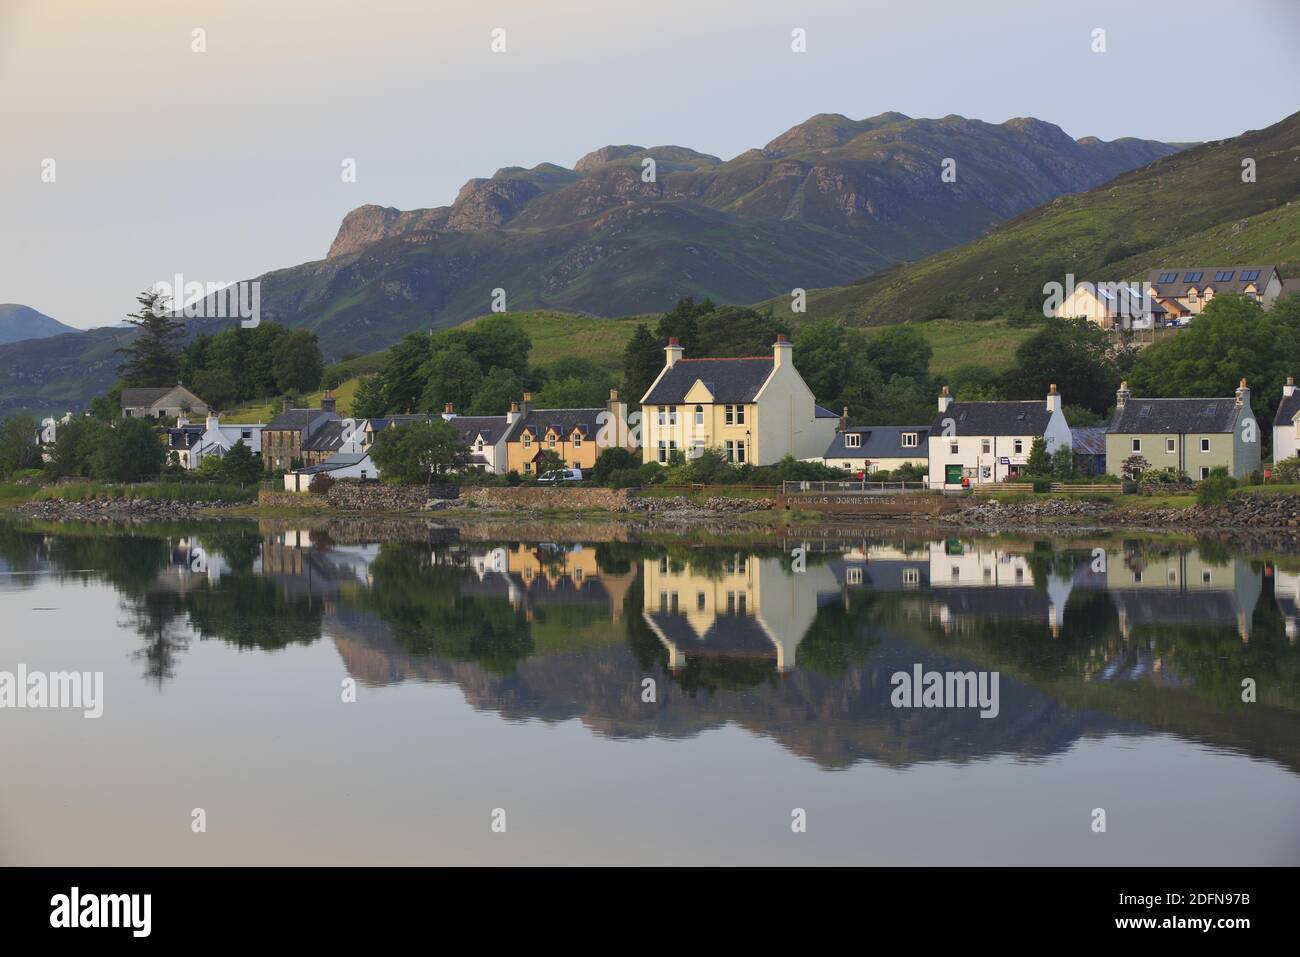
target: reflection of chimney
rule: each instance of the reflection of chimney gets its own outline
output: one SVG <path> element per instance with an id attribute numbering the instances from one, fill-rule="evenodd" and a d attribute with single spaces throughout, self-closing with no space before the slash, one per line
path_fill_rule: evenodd
<path id="1" fill-rule="evenodd" d="M 672 367 L 684 354 L 684 350 L 677 337 L 673 337 L 668 340 L 665 350 L 666 356 L 666 363 L 667 367 Z"/>
<path id="2" fill-rule="evenodd" d="M 952 397 L 950 396 L 948 386 L 944 385 L 939 393 L 938 402 L 938 409 L 940 413 L 946 412 L 952 403 Z"/>
<path id="3" fill-rule="evenodd" d="M 789 342 L 784 334 L 778 334 L 775 342 L 773 346 L 774 362 L 774 366 L 778 368 L 791 361 L 792 353 L 792 344 Z"/>
<path id="4" fill-rule="evenodd" d="M 1126 380 L 1121 382 L 1120 386 L 1116 394 L 1116 401 L 1117 409 L 1123 409 L 1127 401 L 1132 397 Z"/>
<path id="5" fill-rule="evenodd" d="M 1059 411 L 1061 407 L 1061 398 L 1057 390 L 1057 385 L 1054 383 L 1049 386 L 1049 390 L 1046 399 L 1046 407 L 1049 412 Z"/>

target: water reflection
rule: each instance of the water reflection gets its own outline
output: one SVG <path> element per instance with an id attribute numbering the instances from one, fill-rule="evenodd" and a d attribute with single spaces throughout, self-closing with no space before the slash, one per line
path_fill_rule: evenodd
<path id="1" fill-rule="evenodd" d="M 1081 546 L 977 539 L 863 541 L 851 546 L 813 541 L 733 548 L 566 542 L 468 542 L 444 531 L 381 543 L 337 530 L 276 530 L 238 523 L 124 531 L 66 527 L 53 532 L 0 523 L 0 588 L 18 592 L 44 578 L 109 583 L 141 645 L 131 652 L 148 682 L 162 686 L 177 676 L 194 639 L 265 653 L 320 641 L 332 642 L 348 675 L 375 689 L 409 680 L 455 684 L 475 707 L 513 719 L 579 720 L 606 737 L 686 738 L 725 724 L 739 725 L 827 768 L 867 761 L 898 766 L 937 760 L 962 762 L 1007 753 L 1040 760 L 1093 735 L 1167 733 L 1300 769 L 1300 656 L 1296 644 L 1300 575 L 1276 562 L 1234 554 L 1219 546 L 1179 547 L 1152 541 L 1100 541 Z M 1002 675 L 1000 719 L 982 720 L 969 709 L 895 710 L 889 703 L 890 675 L 918 663 L 935 670 L 998 670 Z M 1242 679 L 1257 682 L 1258 703 L 1241 702 Z M 653 707 L 642 698 L 647 676 L 657 683 Z"/>

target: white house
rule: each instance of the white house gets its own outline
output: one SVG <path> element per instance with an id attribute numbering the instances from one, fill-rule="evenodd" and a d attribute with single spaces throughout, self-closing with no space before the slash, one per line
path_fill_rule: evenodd
<path id="1" fill-rule="evenodd" d="M 1049 455 L 1063 445 L 1072 448 L 1071 432 L 1063 412 L 1061 397 L 1053 383 L 1044 401 L 1009 401 L 955 402 L 944 387 L 938 399 L 938 413 L 929 429 L 929 488 L 959 489 L 967 485 L 980 485 L 1015 479 L 1022 475 L 1035 438 L 1044 438 Z"/>
<path id="2" fill-rule="evenodd" d="M 217 415 L 209 415 L 205 422 L 205 429 L 198 441 L 190 451 L 191 468 L 197 468 L 204 458 L 214 455 L 220 458 L 236 444 L 242 442 L 256 455 L 261 456 L 261 434 L 265 423 L 222 424 Z"/>
<path id="3" fill-rule="evenodd" d="M 1282 399 L 1276 411 L 1273 426 L 1273 462 L 1300 455 L 1300 427 L 1297 423 L 1297 418 L 1300 414 L 1300 394 L 1297 390 L 1293 377 L 1289 376 L 1282 390 Z"/>
<path id="4" fill-rule="evenodd" d="M 380 471 L 371 458 L 369 452 L 337 452 L 321 463 L 284 474 L 284 487 L 287 492 L 307 492 L 314 477 L 319 474 L 328 474 L 331 479 L 377 479 Z"/>

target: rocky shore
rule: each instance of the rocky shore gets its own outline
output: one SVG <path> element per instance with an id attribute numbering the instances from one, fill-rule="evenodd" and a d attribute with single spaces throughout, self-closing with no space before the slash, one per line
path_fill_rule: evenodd
<path id="1" fill-rule="evenodd" d="M 79 520 L 181 520 L 201 517 L 207 511 L 248 505 L 244 503 L 217 500 L 206 502 L 187 502 L 136 500 L 71 500 L 50 499 L 26 502 L 14 510 L 28 517 L 52 521 Z"/>
<path id="2" fill-rule="evenodd" d="M 1128 502 L 1122 507 L 1102 502 L 1073 499 L 1048 499 L 1001 503 L 991 500 L 973 499 L 951 517 L 958 525 L 1005 528 L 1050 524 L 1095 527 L 1169 528 L 1174 529 L 1235 528 L 1284 530 L 1293 529 L 1300 535 L 1300 496 L 1236 495 L 1223 505 L 1176 508 L 1154 505 L 1145 508 L 1139 499 Z"/>

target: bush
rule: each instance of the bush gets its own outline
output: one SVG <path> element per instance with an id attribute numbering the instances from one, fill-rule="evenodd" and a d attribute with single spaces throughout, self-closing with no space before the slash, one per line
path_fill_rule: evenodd
<path id="1" fill-rule="evenodd" d="M 1300 483 L 1300 457 L 1290 457 L 1278 461 L 1273 468 L 1273 478 L 1276 482 L 1288 484 Z"/>
<path id="2" fill-rule="evenodd" d="M 326 472 L 321 472 L 314 475 L 309 485 L 309 493 L 316 495 L 327 495 L 335 483 L 335 480 Z"/>
<path id="3" fill-rule="evenodd" d="M 1209 476 L 1201 481 L 1196 492 L 1197 504 L 1204 506 L 1216 506 L 1225 503 L 1233 489 L 1237 487 L 1237 480 L 1228 474 L 1227 470 L 1221 466 L 1212 470 Z"/>
<path id="4" fill-rule="evenodd" d="M 606 480 L 606 485 L 612 489 L 635 488 L 641 485 L 641 472 L 638 468 L 619 469 L 611 473 Z"/>

